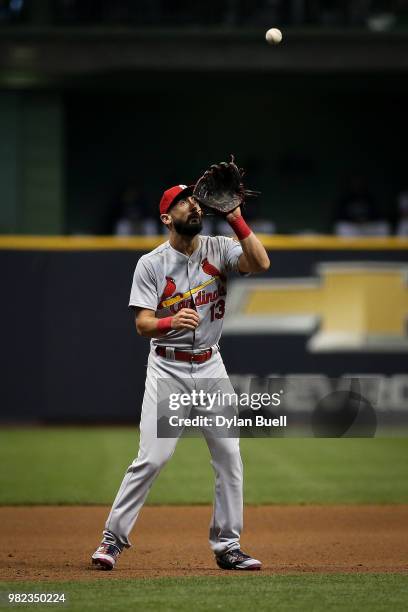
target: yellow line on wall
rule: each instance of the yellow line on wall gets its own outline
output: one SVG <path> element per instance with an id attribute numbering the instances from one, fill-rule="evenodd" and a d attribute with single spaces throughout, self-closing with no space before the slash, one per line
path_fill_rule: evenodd
<path id="1" fill-rule="evenodd" d="M 167 236 L 145 236 L 123 237 L 101 236 L 40 236 L 4 235 L 0 238 L 0 250 L 57 250 L 61 251 L 104 250 L 124 251 L 129 250 L 151 250 L 166 240 Z M 408 250 L 408 238 L 384 237 L 347 238 L 321 235 L 317 236 L 294 236 L 257 234 L 265 247 L 271 250 Z"/>
<path id="2" fill-rule="evenodd" d="M 5 250 L 42 250 L 46 251 L 53 250 L 69 251 L 96 250 L 152 250 L 167 239 L 163 236 L 139 236 L 135 237 L 89 236 L 13 236 L 0 236 L 0 249 Z"/>

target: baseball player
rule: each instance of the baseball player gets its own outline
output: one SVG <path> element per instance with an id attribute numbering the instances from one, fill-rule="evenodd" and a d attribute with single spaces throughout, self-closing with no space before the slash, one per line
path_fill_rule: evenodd
<path id="1" fill-rule="evenodd" d="M 160 218 L 169 231 L 169 240 L 138 260 L 135 270 L 129 305 L 134 308 L 137 333 L 151 339 L 140 427 L 140 443 L 138 455 L 127 470 L 106 522 L 102 542 L 92 556 L 92 563 L 102 569 L 113 569 L 123 549 L 131 546 L 129 536 L 154 480 L 174 452 L 178 438 L 157 438 L 157 379 L 171 379 L 177 389 L 182 391 L 184 383 L 191 380 L 228 379 L 218 346 L 226 307 L 227 291 L 227 276 L 232 272 L 243 274 L 263 272 L 269 268 L 270 262 L 265 249 L 243 219 L 240 206 L 246 194 L 239 172 L 233 161 L 211 167 L 195 186 L 177 185 L 165 191 L 160 202 Z M 243 475 L 238 438 L 209 436 L 203 431 L 210 452 L 215 473 L 215 497 L 209 535 L 209 539 L 218 567 L 228 570 L 260 570 L 261 562 L 240 550 L 240 536 L 243 520 Z M 204 204 L 222 212 L 239 240 L 220 236 L 200 236 Z M 225 196 L 230 202 L 225 205 Z"/>

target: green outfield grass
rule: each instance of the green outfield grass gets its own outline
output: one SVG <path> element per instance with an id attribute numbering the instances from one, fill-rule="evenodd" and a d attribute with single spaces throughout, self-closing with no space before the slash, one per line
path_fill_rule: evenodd
<path id="1" fill-rule="evenodd" d="M 408 503 L 408 439 L 243 439 L 241 445 L 245 469 L 245 503 L 259 504 L 328 503 Z M 53 428 L 6 428 L 0 431 L 0 504 L 110 504 L 115 494 L 126 468 L 138 451 L 138 436 L 136 427 Z M 198 438 L 181 439 L 172 459 L 159 476 L 147 501 L 156 504 L 172 504 L 211 503 L 213 493 L 213 475 L 205 442 Z"/>
<path id="2" fill-rule="evenodd" d="M 406 576 L 396 574 L 288 575 L 269 576 L 241 574 L 237 576 L 173 578 L 112 581 L 108 576 L 105 581 L 66 583 L 0 583 L 3 601 L 8 592 L 20 592 L 65 593 L 68 599 L 67 609 L 74 611 L 101 610 L 161 610 L 182 612 L 224 610 L 277 610 L 281 612 L 297 610 L 330 611 L 345 610 L 349 612 L 406 610 L 408 601 L 408 581 Z M 58 607 L 35 604 L 30 609 L 66 609 L 62 604 Z M 29 607 L 19 605 L 18 609 Z"/>

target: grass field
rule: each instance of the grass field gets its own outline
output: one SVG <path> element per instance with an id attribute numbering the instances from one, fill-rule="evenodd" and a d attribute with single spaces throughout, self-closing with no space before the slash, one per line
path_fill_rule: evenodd
<path id="1" fill-rule="evenodd" d="M 242 439 L 241 444 L 245 473 L 245 501 L 250 504 L 277 503 L 281 504 L 308 503 L 408 503 L 408 439 L 348 439 Z M 0 504 L 110 504 L 128 465 L 137 453 L 138 439 L 136 427 L 64 428 L 7 428 L 0 431 Z M 172 459 L 162 472 L 151 491 L 148 503 L 161 504 L 184 504 L 211 503 L 213 494 L 213 477 L 207 447 L 202 439 L 191 438 L 181 440 Z"/>
<path id="2" fill-rule="evenodd" d="M 370 574 L 362 573 L 334 574 L 232 575 L 128 580 L 109 573 L 103 580 L 72 582 L 0 583 L 0 608 L 8 592 L 64 592 L 68 599 L 67 608 L 72 611 L 115 610 L 211 611 L 220 609 L 296 611 L 400 611 L 408 609 L 408 576 L 401 574 Z M 245 469 L 245 503 L 264 504 L 408 503 L 408 439 L 242 439 L 241 447 Z M 110 504 L 126 468 L 137 453 L 138 436 L 136 427 L 97 427 L 35 428 L 6 428 L 0 431 L 0 504 Z M 179 441 L 175 455 L 159 476 L 148 499 L 151 504 L 190 504 L 211 503 L 213 494 L 213 476 L 204 440 L 191 438 Z M 62 609 L 48 604 L 18 605 L 22 609 Z"/>
<path id="3" fill-rule="evenodd" d="M 408 581 L 406 576 L 395 574 L 338 574 L 330 575 L 320 574 L 316 575 L 297 575 L 275 576 L 248 575 L 226 576 L 214 578 L 167 578 L 148 580 L 111 580 L 85 583 L 0 583 L 3 601 L 9 592 L 20 592 L 64 593 L 67 597 L 67 607 L 69 611 L 104 610 L 159 610 L 183 612 L 231 609 L 240 610 L 276 610 L 280 612 L 299 610 L 309 610 L 315 612 L 324 612 L 328 610 L 346 610 L 350 612 L 365 610 L 376 611 L 405 611 L 408 598 Z M 62 605 L 54 607 L 45 604 L 41 605 L 35 604 L 30 609 L 65 609 Z M 19 604 L 18 609 L 29 607 Z"/>

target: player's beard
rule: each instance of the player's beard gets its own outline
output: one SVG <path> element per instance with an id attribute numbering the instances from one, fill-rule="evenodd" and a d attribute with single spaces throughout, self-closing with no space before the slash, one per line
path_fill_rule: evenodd
<path id="1" fill-rule="evenodd" d="M 180 235 L 189 237 L 193 237 L 201 232 L 202 228 L 202 221 L 200 217 L 197 221 L 192 223 L 190 220 L 186 222 L 178 220 L 173 220 L 173 225 L 176 232 Z"/>

